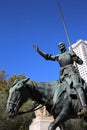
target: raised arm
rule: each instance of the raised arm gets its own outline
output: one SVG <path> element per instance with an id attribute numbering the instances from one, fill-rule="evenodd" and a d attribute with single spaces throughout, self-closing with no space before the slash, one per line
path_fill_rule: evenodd
<path id="1" fill-rule="evenodd" d="M 44 53 L 44 52 L 39 49 L 38 45 L 34 45 L 34 49 L 43 57 L 47 60 L 51 60 L 55 61 L 56 60 L 56 56 L 53 56 L 49 54 Z"/>

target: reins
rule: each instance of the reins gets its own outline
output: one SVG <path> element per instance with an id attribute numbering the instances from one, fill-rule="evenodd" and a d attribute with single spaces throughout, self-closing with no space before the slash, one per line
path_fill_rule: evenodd
<path id="1" fill-rule="evenodd" d="M 38 104 L 37 104 L 30 109 L 30 110 L 22 112 L 19 111 L 17 115 L 20 115 L 32 112 L 37 110 L 41 108 L 42 106 L 43 108 L 43 105 L 39 107 L 38 106 L 40 105 Z M 37 108 L 37 107 L 38 107 L 39 108 Z"/>
<path id="2" fill-rule="evenodd" d="M 27 111 L 21 112 L 19 111 L 17 115 L 20 115 L 28 113 L 33 112 L 41 108 L 47 104 L 53 97 L 50 97 L 47 102 L 40 106 L 39 105 L 41 104 L 38 103 L 30 109 Z M 39 107 L 38 108 L 38 106 L 39 106 Z"/>

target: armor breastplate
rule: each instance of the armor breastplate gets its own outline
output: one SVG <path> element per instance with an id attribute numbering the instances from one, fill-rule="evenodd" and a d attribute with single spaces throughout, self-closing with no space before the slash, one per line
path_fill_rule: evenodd
<path id="1" fill-rule="evenodd" d="M 67 52 L 63 52 L 65 53 L 60 54 L 58 60 L 61 67 L 68 66 L 66 65 L 73 64 L 73 61 L 69 53 Z"/>

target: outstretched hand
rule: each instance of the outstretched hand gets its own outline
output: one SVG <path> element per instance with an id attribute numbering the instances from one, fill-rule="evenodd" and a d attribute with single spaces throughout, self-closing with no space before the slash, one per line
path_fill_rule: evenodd
<path id="1" fill-rule="evenodd" d="M 39 49 L 38 45 L 34 45 L 34 49 L 37 51 L 39 51 Z"/>

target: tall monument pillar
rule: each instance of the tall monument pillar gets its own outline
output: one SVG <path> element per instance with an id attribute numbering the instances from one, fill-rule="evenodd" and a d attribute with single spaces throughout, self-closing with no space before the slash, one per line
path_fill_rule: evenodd
<path id="1" fill-rule="evenodd" d="M 30 125 L 29 130 L 48 130 L 48 128 L 49 124 L 53 121 L 53 117 L 48 113 L 45 106 L 43 106 L 43 107 L 39 109 L 36 111 L 35 112 L 36 118 L 34 119 L 33 120 L 32 124 Z M 58 127 L 56 130 L 60 130 Z"/>

